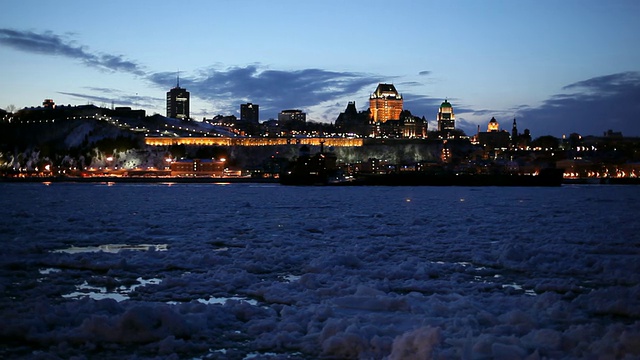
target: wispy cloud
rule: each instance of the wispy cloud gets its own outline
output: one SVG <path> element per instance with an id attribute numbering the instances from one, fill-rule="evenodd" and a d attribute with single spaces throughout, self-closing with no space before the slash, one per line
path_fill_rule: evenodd
<path id="1" fill-rule="evenodd" d="M 113 103 L 117 106 L 123 106 L 140 107 L 148 109 L 154 107 L 164 99 L 146 96 L 130 95 L 123 93 L 117 89 L 101 88 L 94 88 L 90 87 L 86 89 L 93 91 L 94 94 L 71 92 L 57 92 L 60 94 L 69 96 L 81 99 L 86 102 L 102 106 L 102 105 L 109 106 Z M 97 95 L 94 93 L 100 93 Z"/>
<path id="2" fill-rule="evenodd" d="M 425 95 L 409 93 L 403 93 L 403 108 L 409 110 L 413 115 L 421 117 L 424 116 L 429 120 L 432 120 L 436 118 L 438 109 L 440 105 L 444 99 L 440 98 L 436 98 Z"/>
<path id="3" fill-rule="evenodd" d="M 76 45 L 73 41 L 66 37 L 49 32 L 38 33 L 30 31 L 22 31 L 4 28 L 0 28 L 0 45 L 27 52 L 66 57 L 78 60 L 88 66 L 98 68 L 104 70 L 128 72 L 142 77 L 145 73 L 140 65 L 133 61 L 125 59 L 122 55 L 105 54 L 97 52 L 93 52 L 86 47 Z"/>
<path id="4" fill-rule="evenodd" d="M 426 70 L 422 71 L 421 70 L 418 74 L 418 75 L 425 76 L 429 75 L 433 72 Z"/>
<path id="5" fill-rule="evenodd" d="M 619 73 L 596 77 L 570 84 L 563 87 L 563 90 L 580 90 L 583 94 L 588 93 L 595 93 L 602 94 L 603 92 L 607 95 L 615 95 L 621 93 L 626 93 L 628 89 L 638 87 L 640 80 L 640 72 L 622 72 L 624 73 Z"/>

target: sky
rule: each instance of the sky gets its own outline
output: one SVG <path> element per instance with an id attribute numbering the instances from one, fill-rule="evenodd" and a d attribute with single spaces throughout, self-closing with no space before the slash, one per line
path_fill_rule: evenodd
<path id="1" fill-rule="evenodd" d="M 510 131 L 514 117 L 520 130 L 530 129 L 532 136 L 580 134 L 601 135 L 610 128 L 627 136 L 640 136 L 640 0 L 619 0 L 419 1 L 298 1 L 292 0 L 184 1 L 115 0 L 102 2 L 25 0 L 4 3 L 0 15 L 0 108 L 39 106 L 46 97 L 65 105 L 127 106 L 165 115 L 166 92 L 179 81 L 191 94 L 191 116 L 199 121 L 219 114 L 239 116 L 240 103 L 260 104 L 260 120 L 275 118 L 280 110 L 300 109 L 306 112 L 308 121 L 333 122 L 352 100 L 359 111 L 368 109 L 368 98 L 379 83 L 393 83 L 404 99 L 404 108 L 429 120 L 429 129 L 434 129 L 439 105 L 446 99 L 454 106 L 457 127 L 469 134 L 485 130 L 490 119 L 495 116 L 502 129 Z"/>

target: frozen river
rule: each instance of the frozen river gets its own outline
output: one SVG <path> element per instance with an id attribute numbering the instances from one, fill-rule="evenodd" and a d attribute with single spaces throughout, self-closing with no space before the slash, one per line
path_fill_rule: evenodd
<path id="1" fill-rule="evenodd" d="M 0 358 L 75 358 L 306 359 L 442 359 L 639 358 L 640 350 L 640 186 L 564 186 L 556 188 L 440 187 L 292 187 L 252 184 L 16 184 L 0 183 Z"/>

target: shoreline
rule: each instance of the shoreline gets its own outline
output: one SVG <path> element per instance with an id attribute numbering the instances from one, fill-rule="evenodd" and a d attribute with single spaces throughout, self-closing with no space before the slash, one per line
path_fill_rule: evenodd
<path id="1" fill-rule="evenodd" d="M 135 183 L 143 184 L 164 183 L 189 184 L 241 184 L 245 183 L 268 184 L 281 184 L 278 178 L 258 178 L 236 177 L 223 178 L 203 177 L 84 177 L 0 177 L 0 183 Z M 560 185 L 640 185 L 640 178 L 596 178 L 594 179 L 563 179 Z M 451 184 L 450 186 L 460 186 L 460 184 Z M 361 184 L 352 184 L 356 187 Z"/>
<path id="2" fill-rule="evenodd" d="M 193 177 L 84 177 L 25 177 L 21 178 L 17 177 L 0 177 L 0 183 L 4 182 L 11 183 L 48 183 L 46 182 L 56 183 L 138 183 L 142 184 L 147 183 L 199 183 L 204 184 L 209 183 L 213 184 L 236 183 L 270 183 L 275 184 L 279 183 L 278 179 L 270 178 L 245 178 L 241 177 L 233 178 Z"/>

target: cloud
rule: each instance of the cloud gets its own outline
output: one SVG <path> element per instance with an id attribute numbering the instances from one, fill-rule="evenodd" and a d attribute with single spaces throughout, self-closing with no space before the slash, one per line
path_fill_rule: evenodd
<path id="1" fill-rule="evenodd" d="M 87 102 L 92 104 L 96 103 L 103 104 L 110 104 L 112 101 L 112 99 L 107 97 L 85 94 L 70 92 L 57 92 L 60 94 L 74 97 L 86 100 Z"/>
<path id="2" fill-rule="evenodd" d="M 409 93 L 403 93 L 403 108 L 410 111 L 412 115 L 421 117 L 425 116 L 426 119 L 431 120 L 435 120 L 437 115 L 438 109 L 444 99 L 440 98 L 436 98 L 430 97 L 426 95 Z"/>
<path id="3" fill-rule="evenodd" d="M 112 102 L 117 106 L 129 106 L 137 108 L 149 109 L 157 106 L 158 103 L 162 103 L 164 99 L 145 96 L 131 95 L 122 94 L 119 90 L 115 89 L 101 88 L 87 88 L 90 90 L 104 94 L 102 95 L 96 95 L 73 92 L 66 92 L 60 91 L 59 94 L 65 95 L 85 100 L 86 102 L 102 106 L 103 105 L 110 106 Z"/>
<path id="4" fill-rule="evenodd" d="M 606 92 L 606 94 L 611 95 L 627 90 L 629 86 L 637 87 L 640 79 L 640 72 L 625 72 L 591 78 L 586 80 L 577 82 L 563 87 L 563 90 L 569 90 L 574 89 L 583 90 L 583 92 L 598 93 Z"/>
<path id="5" fill-rule="evenodd" d="M 326 102 L 334 102 L 353 95 L 367 87 L 374 88 L 379 77 L 367 74 L 351 72 L 339 72 L 321 69 L 281 70 L 269 69 L 258 64 L 221 69 L 211 68 L 200 70 L 195 76 L 181 78 L 181 86 L 187 88 L 194 97 L 207 101 L 211 107 L 210 111 L 235 112 L 241 102 L 249 101 L 261 104 L 261 113 L 273 117 L 281 110 L 289 108 L 299 108 L 305 110 Z M 90 50 L 85 46 L 76 44 L 72 39 L 50 32 L 39 33 L 0 28 L 0 45 L 26 52 L 57 56 L 78 60 L 84 65 L 104 70 L 130 73 L 142 77 L 158 87 L 168 90 L 175 85 L 176 77 L 175 72 L 165 72 L 147 73 L 139 63 L 126 59 L 121 55 L 106 54 Z M 87 88 L 95 94 L 84 94 L 76 92 L 59 92 L 62 94 L 79 98 L 92 102 L 107 103 L 114 101 L 124 105 L 137 105 L 146 104 L 156 108 L 158 103 L 155 98 L 145 98 L 130 97 L 114 94 L 115 89 Z"/>
<path id="6" fill-rule="evenodd" d="M 181 78 L 181 85 L 189 90 L 194 98 L 202 99 L 210 109 L 202 115 L 237 113 L 240 103 L 253 102 L 260 105 L 262 118 L 275 117 L 282 109 L 295 108 L 314 113 L 309 118 L 315 121 L 333 121 L 349 101 L 357 100 L 364 111 L 369 104 L 362 103 L 363 97 L 374 89 L 379 81 L 385 82 L 394 77 L 354 72 L 342 72 L 316 68 L 292 70 L 271 69 L 260 64 L 254 64 L 223 69 L 218 65 L 196 71 L 194 75 Z M 452 102 L 461 127 L 468 126 L 465 131 L 475 132 L 475 123 L 480 123 L 482 128 L 493 115 L 502 123 L 517 117 L 519 129 L 530 128 L 533 134 L 558 136 L 575 132 L 585 135 L 598 135 L 609 129 L 622 132 L 626 136 L 640 136 L 640 72 L 631 71 L 590 78 L 564 86 L 561 93 L 551 96 L 539 106 L 534 107 L 524 104 L 501 110 L 473 109 Z M 129 73 L 138 76 L 165 91 L 175 86 L 175 72 L 149 72 L 140 64 L 121 55 L 100 53 L 78 44 L 67 35 L 58 35 L 51 32 L 34 32 L 0 28 L 0 46 L 32 53 L 64 57 L 76 60 L 86 66 L 108 71 Z M 59 93 L 93 102 L 151 108 L 163 108 L 163 99 L 145 96 L 132 96 L 120 93 L 116 89 L 88 88 L 89 94 L 66 92 Z M 415 115 L 434 120 L 442 99 L 402 91 L 406 108 Z M 432 76 L 431 70 L 418 71 L 419 76 Z M 402 84 L 408 87 L 419 86 L 418 82 L 407 81 Z"/>
<path id="7" fill-rule="evenodd" d="M 415 81 L 404 81 L 406 82 L 401 82 L 396 85 L 400 86 L 404 88 L 407 87 L 422 86 L 423 84 L 423 83 Z"/>
<path id="8" fill-rule="evenodd" d="M 620 131 L 626 136 L 640 136 L 640 72 L 624 72 L 591 78 L 567 85 L 562 88 L 566 93 L 557 94 L 544 101 L 542 105 L 534 108 L 520 107 L 516 112 L 518 123 L 533 130 L 545 131 L 539 135 L 550 134 L 556 136 L 566 135 L 575 132 L 585 135 L 600 135 L 608 129 Z"/>
<path id="9" fill-rule="evenodd" d="M 10 29 L 0 28 L 0 45 L 27 52 L 66 57 L 79 60 L 87 66 L 94 67 L 104 70 L 129 72 L 130 73 L 141 76 L 145 74 L 140 65 L 135 62 L 126 59 L 121 55 L 117 55 L 98 53 L 89 51 L 85 46 L 77 46 L 70 40 L 66 38 L 55 34 L 51 32 L 37 33 L 29 31 L 21 31 Z"/>
<path id="10" fill-rule="evenodd" d="M 274 118 L 280 110 L 293 108 L 305 110 L 313 106 L 327 102 L 333 102 L 355 94 L 366 88 L 374 89 L 379 77 L 367 74 L 351 72 L 339 72 L 321 69 L 281 70 L 266 69 L 256 64 L 240 67 L 234 67 L 223 70 L 213 69 L 207 69 L 192 77 L 180 78 L 180 85 L 190 91 L 192 95 L 211 102 L 228 106 L 233 105 L 233 109 L 239 107 L 240 102 L 253 102 L 260 105 L 261 113 Z M 155 84 L 167 88 L 175 86 L 175 73 L 167 72 L 160 72 L 149 75 L 148 79 Z M 229 104 L 230 99 L 234 102 Z"/>

